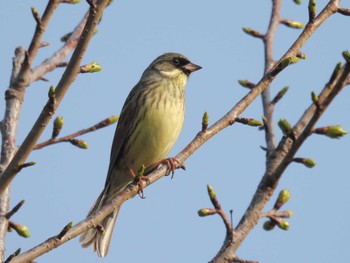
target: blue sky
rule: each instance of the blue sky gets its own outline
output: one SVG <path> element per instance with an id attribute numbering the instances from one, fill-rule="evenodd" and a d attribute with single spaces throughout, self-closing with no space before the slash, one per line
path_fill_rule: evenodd
<path id="1" fill-rule="evenodd" d="M 61 136 L 94 124 L 111 115 L 118 114 L 128 93 L 151 61 L 159 55 L 169 51 L 182 53 L 204 68 L 190 76 L 186 92 L 186 116 L 182 132 L 170 155 L 175 155 L 185 147 L 201 128 L 201 117 L 206 110 L 209 114 L 209 122 L 213 123 L 246 94 L 247 90 L 237 84 L 238 79 L 260 80 L 263 69 L 263 47 L 261 42 L 244 34 L 240 28 L 249 27 L 265 33 L 270 15 L 271 1 L 175 1 L 116 1 L 108 8 L 83 60 L 83 64 L 96 61 L 104 68 L 100 73 L 79 75 L 55 115 L 64 117 L 65 123 Z M 39 262 L 207 262 L 217 253 L 224 239 L 225 228 L 218 216 L 202 218 L 197 216 L 197 210 L 211 205 L 206 193 L 206 184 L 212 184 L 225 211 L 233 210 L 233 221 L 238 222 L 247 207 L 264 171 L 265 155 L 259 146 L 264 145 L 264 134 L 257 129 L 235 124 L 214 137 L 186 161 L 186 171 L 178 170 L 173 180 L 167 177 L 145 189 L 146 199 L 132 198 L 121 208 L 108 256 L 101 260 L 88 249 L 81 249 L 77 238 L 39 258 Z M 313 158 L 318 164 L 311 170 L 297 164 L 290 165 L 281 180 L 277 190 L 290 189 L 291 199 L 284 207 L 293 210 L 289 231 L 276 230 L 269 232 L 262 230 L 263 220 L 255 227 L 237 252 L 238 257 L 265 262 L 342 262 L 348 260 L 350 208 L 347 204 L 350 181 L 348 172 L 349 150 L 349 135 L 337 141 L 315 135 L 310 138 L 296 156 Z M 7 256 L 19 247 L 24 251 L 56 234 L 70 221 L 77 222 L 83 219 L 104 185 L 114 127 L 108 128 L 80 137 L 89 143 L 89 150 L 81 150 L 68 144 L 59 144 L 32 153 L 28 160 L 38 164 L 22 171 L 14 181 L 11 190 L 11 206 L 25 198 L 26 204 L 12 219 L 28 226 L 32 236 L 23 240 L 14 233 L 8 233 L 6 250 Z M 328 80 L 336 63 L 342 60 L 341 51 L 350 49 L 348 33 L 349 17 L 334 15 L 315 33 L 302 49 L 308 58 L 284 71 L 272 84 L 272 96 L 285 86 L 290 86 L 288 93 L 277 106 L 274 114 L 275 122 L 284 117 L 294 124 L 310 103 L 310 91 L 319 92 Z M 0 86 L 3 91 L 7 88 L 11 69 L 11 59 L 16 46 L 27 48 L 36 25 L 29 10 L 32 5 L 42 14 L 45 1 L 15 1 L 4 1 L 0 10 L 2 38 L 0 52 Z M 63 44 L 59 42 L 60 37 L 73 29 L 87 9 L 87 4 L 83 2 L 78 5 L 60 5 L 42 40 L 50 42 L 50 46 L 40 50 L 35 65 L 42 61 Z M 58 69 L 46 76 L 51 82 L 34 82 L 27 91 L 19 126 L 17 144 L 21 143 L 46 101 L 49 84 L 56 85 L 63 72 Z M 321 119 L 317 126 L 341 124 L 345 130 L 350 130 L 349 117 L 349 90 L 345 89 Z M 278 59 L 296 39 L 300 31 L 279 26 L 273 49 L 274 58 Z M 281 16 L 307 23 L 307 0 L 299 6 L 290 1 L 283 1 Z M 241 116 L 260 119 L 262 115 L 261 99 L 257 98 Z M 51 133 L 50 127 L 43 135 L 40 141 L 48 139 Z M 318 12 L 328 1 L 317 1 Z M 342 0 L 342 6 L 350 8 L 350 0 Z M 271 208 L 278 193 L 264 210 Z M 0 103 L 0 110 L 4 111 L 4 103 Z M 277 130 L 277 141 L 282 137 Z"/>

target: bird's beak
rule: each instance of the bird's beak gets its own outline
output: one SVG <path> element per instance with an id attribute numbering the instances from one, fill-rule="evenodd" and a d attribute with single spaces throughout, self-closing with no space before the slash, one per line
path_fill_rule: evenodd
<path id="1" fill-rule="evenodd" d="M 183 66 L 182 69 L 187 75 L 191 75 L 189 74 L 191 73 L 198 70 L 202 68 L 201 66 L 194 64 L 190 62 L 189 63 Z"/>

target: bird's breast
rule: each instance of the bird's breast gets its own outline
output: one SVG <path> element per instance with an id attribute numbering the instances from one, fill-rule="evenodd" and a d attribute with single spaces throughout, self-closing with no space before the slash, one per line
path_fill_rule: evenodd
<path id="1" fill-rule="evenodd" d="M 157 98 L 147 99 L 145 112 L 141 116 L 137 126 L 140 127 L 132 140 L 134 143 L 130 148 L 133 152 L 133 160 L 130 160 L 132 164 L 132 169 L 137 170 L 142 165 L 148 166 L 153 163 L 164 159 L 176 141 L 181 130 L 184 119 L 185 106 L 183 93 L 169 91 L 159 94 Z"/>

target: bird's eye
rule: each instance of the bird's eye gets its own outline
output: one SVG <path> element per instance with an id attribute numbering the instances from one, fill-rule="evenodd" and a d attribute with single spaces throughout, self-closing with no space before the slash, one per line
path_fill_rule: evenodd
<path id="1" fill-rule="evenodd" d="M 178 58 L 173 58 L 172 61 L 173 64 L 177 66 L 178 65 L 180 64 L 180 59 Z"/>

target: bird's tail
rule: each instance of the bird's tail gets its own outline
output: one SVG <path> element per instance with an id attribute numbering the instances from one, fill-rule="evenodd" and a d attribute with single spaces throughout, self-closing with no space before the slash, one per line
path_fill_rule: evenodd
<path id="1" fill-rule="evenodd" d="M 107 255 L 109 247 L 110 242 L 112 235 L 116 220 L 120 207 L 118 207 L 101 222 L 100 225 L 103 229 L 95 228 L 90 229 L 82 234 L 81 235 L 79 240 L 82 246 L 83 247 L 87 247 L 91 245 L 94 252 L 96 251 L 99 257 L 103 257 Z M 98 211 L 105 204 L 111 199 L 108 194 L 108 187 L 106 187 L 99 196 L 95 203 L 91 208 L 87 216 L 88 217 Z"/>

